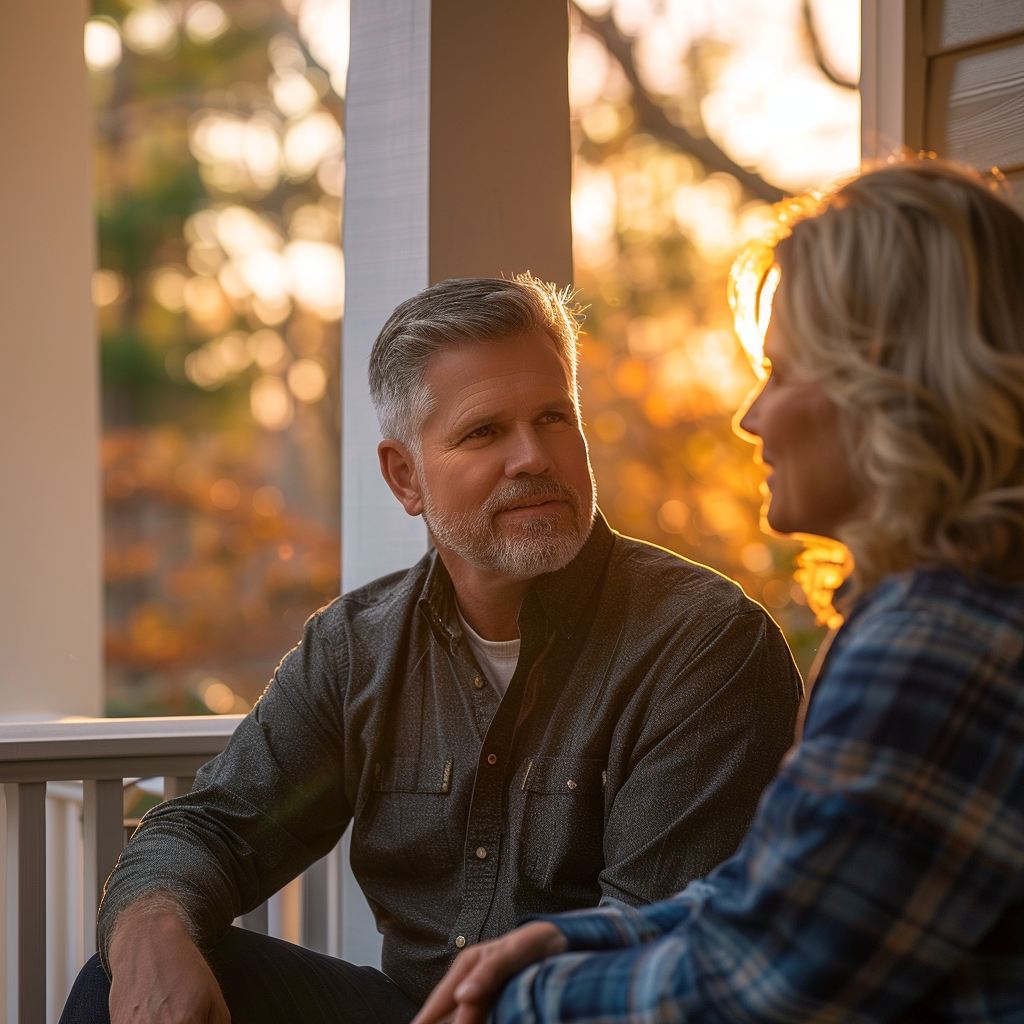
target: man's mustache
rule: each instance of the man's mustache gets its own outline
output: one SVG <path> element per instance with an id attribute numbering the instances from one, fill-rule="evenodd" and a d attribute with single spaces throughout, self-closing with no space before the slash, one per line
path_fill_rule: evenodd
<path id="1" fill-rule="evenodd" d="M 547 500 L 565 500 L 574 512 L 580 507 L 581 501 L 579 493 L 568 484 L 552 478 L 538 477 L 510 480 L 484 502 L 481 510 L 489 516 L 521 506 L 530 499 L 537 499 L 536 503 Z"/>

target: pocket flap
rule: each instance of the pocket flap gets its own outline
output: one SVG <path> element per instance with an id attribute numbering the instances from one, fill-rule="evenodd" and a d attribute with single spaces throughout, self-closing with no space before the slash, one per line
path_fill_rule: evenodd
<path id="1" fill-rule="evenodd" d="M 411 758 L 380 758 L 374 765 L 373 791 L 378 792 L 446 794 L 450 791 L 452 774 L 453 758 L 422 760 Z"/>
<path id="2" fill-rule="evenodd" d="M 573 757 L 535 757 L 529 762 L 522 786 L 525 791 L 550 794 L 588 794 L 603 792 L 606 765 L 603 760 Z"/>

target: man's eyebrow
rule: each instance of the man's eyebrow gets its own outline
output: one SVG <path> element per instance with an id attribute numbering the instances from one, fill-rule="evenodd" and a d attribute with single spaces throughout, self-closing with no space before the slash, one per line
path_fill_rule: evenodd
<path id="1" fill-rule="evenodd" d="M 460 439 L 482 427 L 509 418 L 508 410 L 492 410 L 490 414 L 476 413 L 468 413 L 454 421 L 449 432 L 452 439 Z M 549 411 L 570 412 L 575 412 L 575 404 L 569 396 L 560 397 L 538 403 L 532 412 L 532 416 L 539 416 Z"/>
<path id="2" fill-rule="evenodd" d="M 480 428 L 503 418 L 503 412 L 499 410 L 492 410 L 489 414 L 477 413 L 469 413 L 457 418 L 452 424 L 449 433 L 453 439 L 459 439 Z"/>

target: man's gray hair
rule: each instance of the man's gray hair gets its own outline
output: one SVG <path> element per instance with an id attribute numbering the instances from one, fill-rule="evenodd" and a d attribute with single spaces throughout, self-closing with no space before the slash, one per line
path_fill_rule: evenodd
<path id="1" fill-rule="evenodd" d="M 369 362 L 370 393 L 384 437 L 398 440 L 414 451 L 419 451 L 419 431 L 433 404 L 428 385 L 422 380 L 429 360 L 442 349 L 471 341 L 497 341 L 541 330 L 550 337 L 567 370 L 571 389 L 575 398 L 578 334 L 583 317 L 581 308 L 574 300 L 574 290 L 542 282 L 526 272 L 511 279 L 463 278 L 443 281 L 428 288 L 400 304 L 390 316 L 373 345 Z"/>

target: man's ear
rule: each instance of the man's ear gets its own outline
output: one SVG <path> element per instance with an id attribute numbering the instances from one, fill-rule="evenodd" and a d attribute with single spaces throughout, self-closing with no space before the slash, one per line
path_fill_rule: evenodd
<path id="1" fill-rule="evenodd" d="M 392 492 L 401 503 L 409 516 L 417 516 L 422 513 L 423 507 L 421 488 L 415 461 L 409 449 L 402 443 L 394 439 L 385 439 L 378 444 L 378 454 L 382 475 Z"/>

